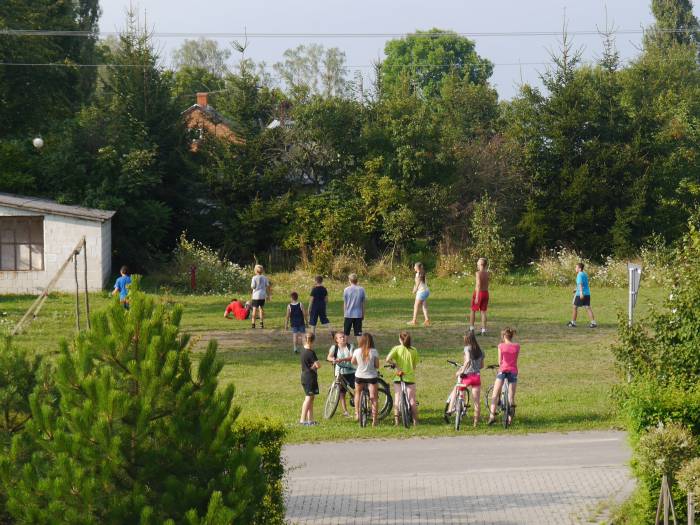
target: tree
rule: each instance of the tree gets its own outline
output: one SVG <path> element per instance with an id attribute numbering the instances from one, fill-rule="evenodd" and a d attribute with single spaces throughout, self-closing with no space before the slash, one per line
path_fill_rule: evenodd
<path id="1" fill-rule="evenodd" d="M 401 90 L 404 82 L 408 81 L 412 89 L 427 97 L 435 97 L 440 93 L 441 85 L 444 78 L 449 75 L 477 84 L 484 84 L 493 72 L 493 65 L 487 60 L 482 58 L 476 53 L 474 42 L 453 32 L 434 28 L 427 31 L 418 31 L 404 38 L 391 40 L 385 45 L 386 59 L 380 64 L 381 86 L 382 92 Z"/>
<path id="2" fill-rule="evenodd" d="M 288 89 L 301 96 L 312 95 L 320 95 L 325 97 L 345 95 L 348 89 L 345 53 L 336 48 L 326 48 L 319 44 L 302 45 L 293 49 L 289 49 L 284 52 L 284 61 L 275 63 L 272 67 L 281 77 Z"/>
<path id="3" fill-rule="evenodd" d="M 697 17 L 693 14 L 693 4 L 691 0 L 652 0 L 651 9 L 656 21 L 648 31 L 644 38 L 645 46 L 654 46 L 667 47 L 675 43 L 683 45 L 700 43 L 700 28 Z"/>
<path id="4" fill-rule="evenodd" d="M 224 77 L 229 71 L 226 61 L 231 57 L 231 50 L 220 48 L 217 41 L 201 37 L 196 40 L 186 39 L 179 48 L 173 51 L 173 65 L 176 70 L 184 68 L 202 69 L 216 77 Z"/>
<path id="5" fill-rule="evenodd" d="M 216 356 L 216 342 L 210 342 L 195 372 L 192 366 L 189 337 L 180 333 L 181 306 L 168 307 L 139 291 L 137 279 L 130 290 L 131 308 L 128 312 L 115 300 L 107 309 L 92 316 L 92 329 L 77 336 L 72 347 L 63 342 L 55 373 L 57 404 L 35 393 L 30 397 L 31 417 L 23 432 L 14 436 L 12 449 L 0 457 L 0 472 L 7 495 L 7 510 L 18 522 L 55 523 L 57 515 L 66 523 L 252 523 L 266 490 L 260 452 L 252 440 L 240 441 L 234 425 L 240 411 L 233 406 L 233 385 L 219 388 L 218 377 L 223 366 Z"/>
<path id="6" fill-rule="evenodd" d="M 27 2 L 23 0 L 4 0 L 0 5 L 0 29 L 12 29 L 86 31 L 86 37 L 36 36 L 0 34 L 0 62 L 5 63 L 0 68 L 0 120 L 3 124 L 0 130 L 0 137 L 21 137 L 27 139 L 26 135 L 45 131 L 55 119 L 61 119 L 69 117 L 91 98 L 95 87 L 96 68 L 79 66 L 95 64 L 98 59 L 96 47 L 99 11 L 98 0 L 78 0 L 71 2 L 59 0 L 43 0 L 36 2 Z M 12 64 L 45 64 L 40 66 L 12 65 Z"/>

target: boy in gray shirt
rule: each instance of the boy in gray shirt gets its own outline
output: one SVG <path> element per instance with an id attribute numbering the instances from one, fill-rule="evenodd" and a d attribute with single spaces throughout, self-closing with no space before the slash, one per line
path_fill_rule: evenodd
<path id="1" fill-rule="evenodd" d="M 362 324 L 365 312 L 365 301 L 366 297 L 364 288 L 358 285 L 358 278 L 357 274 L 353 273 L 348 276 L 350 284 L 343 292 L 344 312 L 344 334 L 349 337 L 351 328 L 352 328 L 355 336 L 358 337 L 362 334 Z"/>

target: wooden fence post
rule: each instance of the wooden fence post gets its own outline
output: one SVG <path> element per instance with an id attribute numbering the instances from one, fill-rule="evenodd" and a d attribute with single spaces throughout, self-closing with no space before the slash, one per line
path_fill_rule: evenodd
<path id="1" fill-rule="evenodd" d="M 671 515 L 674 525 L 677 525 L 677 521 L 670 488 L 666 474 L 664 474 L 662 478 L 661 488 L 656 512 L 655 525 L 661 525 L 661 521 L 662 508 L 663 510 L 663 525 L 669 525 L 669 514 Z"/>
<path id="2" fill-rule="evenodd" d="M 82 248 L 83 252 L 84 274 L 84 279 L 86 316 L 86 320 L 88 331 L 91 327 L 90 318 L 90 313 L 89 294 L 88 285 L 87 252 L 86 240 L 83 236 L 83 246 Z"/>
<path id="3" fill-rule="evenodd" d="M 694 491 L 690 490 L 687 497 L 687 515 L 688 525 L 695 525 L 695 512 Z"/>
<path id="4" fill-rule="evenodd" d="M 74 252 L 73 256 L 74 264 L 74 274 L 76 289 L 75 295 L 76 299 L 76 328 L 79 333 L 80 331 L 80 295 L 79 290 L 78 267 L 78 252 Z"/>

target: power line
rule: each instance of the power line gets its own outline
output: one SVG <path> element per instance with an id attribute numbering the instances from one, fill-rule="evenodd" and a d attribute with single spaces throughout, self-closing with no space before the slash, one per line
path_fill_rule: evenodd
<path id="1" fill-rule="evenodd" d="M 401 38 L 405 37 L 420 38 L 433 38 L 442 36 L 483 37 L 522 37 L 561 36 L 563 31 L 495 31 L 493 32 L 436 32 L 414 33 L 284 33 L 262 32 L 258 33 L 238 32 L 153 32 L 148 34 L 155 38 L 182 38 L 193 37 L 216 38 L 380 38 Z M 110 31 L 99 32 L 75 30 L 14 29 L 0 29 L 0 36 L 26 37 L 30 36 L 53 37 L 76 37 L 95 38 L 103 35 L 110 36 L 119 36 L 122 32 Z M 585 30 L 565 31 L 568 36 L 591 36 L 604 34 L 623 35 L 634 35 L 643 34 L 648 31 L 673 34 L 686 34 L 698 32 L 691 29 L 668 29 L 652 28 L 648 30 L 642 29 L 620 29 L 608 31 L 592 30 Z"/>

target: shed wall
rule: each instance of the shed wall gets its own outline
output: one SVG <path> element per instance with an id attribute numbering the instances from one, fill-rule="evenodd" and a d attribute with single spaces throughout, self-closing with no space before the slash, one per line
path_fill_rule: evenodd
<path id="1" fill-rule="evenodd" d="M 88 276 L 88 288 L 92 291 L 102 290 L 105 282 L 109 275 L 109 261 L 105 263 L 103 259 L 105 251 L 111 252 L 111 246 L 105 249 L 105 242 L 111 243 L 111 221 L 102 222 L 49 214 L 42 214 L 0 205 L 0 216 L 44 216 L 44 271 L 0 271 L 0 294 L 18 294 L 22 293 L 37 294 L 43 290 L 67 258 L 82 236 L 86 237 Z M 74 266 L 71 262 L 55 286 L 57 291 L 71 292 L 75 290 Z M 83 259 L 82 252 L 78 259 L 78 273 L 81 290 L 83 289 Z M 104 231 L 110 232 L 108 239 L 104 238 Z"/>

